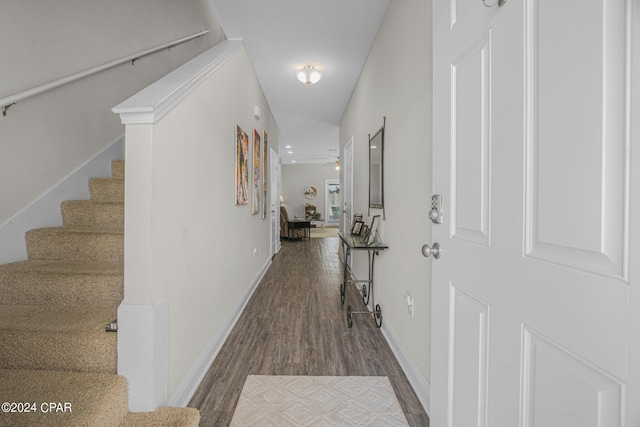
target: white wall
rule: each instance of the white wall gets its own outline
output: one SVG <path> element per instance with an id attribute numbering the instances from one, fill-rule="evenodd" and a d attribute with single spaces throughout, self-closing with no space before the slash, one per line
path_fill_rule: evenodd
<path id="1" fill-rule="evenodd" d="M 238 124 L 250 137 L 254 128 L 262 135 L 267 130 L 269 147 L 279 151 L 279 132 L 250 62 L 240 42 L 225 42 L 204 53 L 176 71 L 177 79 L 188 74 L 195 89 L 184 98 L 177 96 L 178 102 L 164 117 L 152 119 L 143 124 L 127 124 L 126 144 L 125 283 L 125 299 L 121 309 L 147 311 L 167 302 L 167 376 L 166 395 L 171 404 L 186 404 L 222 343 L 251 292 L 270 263 L 270 222 L 259 214 L 251 215 L 251 205 L 234 205 L 235 171 L 235 128 Z M 135 385 L 136 366 L 122 366 L 121 359 L 137 357 L 144 348 L 123 346 L 120 339 L 131 333 L 149 336 L 145 325 L 119 325 L 119 370 Z M 205 65 L 209 71 L 201 72 L 197 67 L 200 60 L 223 46 L 229 46 L 226 62 L 216 65 Z M 135 101 L 153 98 L 156 88 L 151 86 L 148 95 L 141 93 L 117 107 L 115 111 L 134 110 L 148 106 Z M 253 117 L 253 105 L 258 105 L 261 111 L 260 121 Z M 163 334 L 163 325 L 152 326 L 151 334 Z M 158 82 L 158 92 L 168 86 Z M 177 80 L 167 75 L 168 85 Z"/>
<path id="2" fill-rule="evenodd" d="M 354 212 L 367 214 L 368 196 L 368 134 L 376 132 L 383 125 L 383 116 L 387 116 L 384 153 L 384 192 L 387 220 L 380 223 L 379 234 L 389 248 L 381 253 L 376 262 L 376 303 L 381 304 L 383 315 L 383 327 L 398 339 L 411 364 L 416 366 L 424 378 L 412 378 L 414 383 L 429 379 L 430 353 L 430 260 L 421 256 L 421 245 L 430 242 L 430 223 L 427 216 L 431 181 L 431 2 L 420 0 L 392 1 L 341 123 L 341 150 L 350 137 L 354 136 Z M 355 254 L 354 269 L 359 278 L 367 277 L 366 254 Z M 406 291 L 414 297 L 414 318 L 409 316 L 404 300 Z M 381 210 L 372 210 L 370 215 L 381 214 Z"/>
<path id="3" fill-rule="evenodd" d="M 125 129 L 110 111 L 112 107 L 199 53 L 222 40 L 224 36 L 206 0 L 143 0 L 139 1 L 117 0 L 72 0 L 25 2 L 0 0 L 0 56 L 2 60 L 0 84 L 0 98 L 145 50 L 206 29 L 211 31 L 208 36 L 138 60 L 133 66 L 129 63 L 50 92 L 18 103 L 10 108 L 6 116 L 0 120 L 0 226 L 37 198 L 123 135 Z"/>
<path id="4" fill-rule="evenodd" d="M 157 124 L 153 147 L 154 226 L 153 301 L 167 295 L 170 302 L 169 315 L 172 319 L 169 331 L 169 395 L 173 394 L 193 365 L 245 295 L 255 277 L 270 258 L 269 220 L 263 219 L 261 214 L 251 215 L 251 204 L 234 206 L 234 154 L 235 125 L 239 125 L 248 135 L 252 146 L 252 132 L 255 127 L 261 135 L 266 129 L 271 147 L 279 147 L 279 133 L 244 49 L 218 72 L 195 93 Z M 262 113 L 261 121 L 255 122 L 252 106 L 258 104 Z"/>
<path id="5" fill-rule="evenodd" d="M 323 218 L 325 218 L 325 179 L 339 179 L 339 171 L 335 169 L 335 165 L 315 164 L 283 164 L 281 168 L 282 174 L 282 189 L 281 193 L 284 197 L 284 205 L 287 209 L 288 215 L 292 218 L 296 215 L 299 217 L 304 217 L 305 211 L 305 205 L 308 203 L 316 205 L 316 210 L 321 213 Z M 305 188 L 313 185 L 317 190 L 317 196 L 313 199 L 307 199 L 304 195 Z"/>

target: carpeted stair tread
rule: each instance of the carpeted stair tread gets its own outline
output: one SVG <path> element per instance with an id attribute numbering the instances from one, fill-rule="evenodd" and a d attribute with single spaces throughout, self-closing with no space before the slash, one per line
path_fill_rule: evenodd
<path id="1" fill-rule="evenodd" d="M 70 371 L 116 373 L 117 367 L 117 333 L 106 332 L 106 325 L 116 319 L 117 308 L 111 308 L 33 305 L 1 305 L 0 310 L 0 369 L 21 369 L 66 370 Z"/>
<path id="2" fill-rule="evenodd" d="M 65 227 L 50 227 L 31 230 L 26 233 L 26 240 L 29 259 L 62 259 L 85 260 L 122 261 L 124 254 L 124 229 L 117 227 L 63 226 Z"/>
<path id="3" fill-rule="evenodd" d="M 68 226 L 81 225 L 103 227 L 115 227 L 124 228 L 124 203 L 110 202 L 97 202 L 93 200 L 70 200 L 62 203 L 61 208 L 63 220 L 63 225 Z"/>
<path id="4" fill-rule="evenodd" d="M 0 266 L 0 304 L 39 305 L 37 304 L 106 307 L 116 308 L 121 302 L 124 296 L 123 280 L 123 263 L 92 261 L 54 260 L 29 260 Z"/>
<path id="5" fill-rule="evenodd" d="M 120 425 L 120 427 L 147 427 L 151 426 L 158 427 L 198 427 L 200 418 L 199 410 L 192 408 L 183 408 L 161 407 L 150 413 L 132 413 L 128 414 Z"/>
<path id="6" fill-rule="evenodd" d="M 30 413 L 0 413 L 0 426 L 106 426 L 118 426 L 128 413 L 127 386 L 125 378 L 111 374 L 22 370 L 0 370 L 0 394 L 3 402 L 26 402 L 35 403 L 37 411 Z M 70 404 L 71 411 L 50 412 L 50 402 L 63 404 L 60 406 L 54 406 L 55 410 L 64 410 L 66 403 Z"/>

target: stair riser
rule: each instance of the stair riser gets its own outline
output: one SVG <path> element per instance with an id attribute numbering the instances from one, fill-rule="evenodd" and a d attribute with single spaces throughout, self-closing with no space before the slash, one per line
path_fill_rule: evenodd
<path id="1" fill-rule="evenodd" d="M 124 280 L 122 274 L 106 275 L 46 274 L 29 272 L 12 274 L 0 272 L 0 304 L 30 305 L 90 306 L 94 307 L 117 308 L 124 298 L 123 284 Z"/>
<path id="2" fill-rule="evenodd" d="M 90 203 L 75 201 L 71 201 L 62 203 L 62 208 L 63 224 L 68 226 L 79 225 L 105 227 L 115 227 L 124 228 L 124 204 L 120 203 Z"/>
<path id="3" fill-rule="evenodd" d="M 104 332 L 83 333 L 36 332 L 3 330 L 0 334 L 0 369 L 21 369 L 113 373 L 117 372 L 117 334 Z"/>
<path id="4" fill-rule="evenodd" d="M 66 232 L 62 230 L 54 230 L 40 229 L 29 231 L 26 236 L 27 248 L 30 259 L 47 259 L 52 260 L 56 259 L 77 260 L 97 260 L 115 262 L 122 262 L 124 255 L 124 234 Z"/>
<path id="5" fill-rule="evenodd" d="M 112 174 L 112 178 L 117 179 L 124 179 L 125 177 L 125 161 L 123 160 L 116 160 L 118 161 L 113 161 L 111 165 Z"/>
<path id="6" fill-rule="evenodd" d="M 90 192 L 91 196 L 91 200 L 99 202 L 105 202 L 124 203 L 124 180 L 108 178 L 91 178 L 89 184 Z"/>

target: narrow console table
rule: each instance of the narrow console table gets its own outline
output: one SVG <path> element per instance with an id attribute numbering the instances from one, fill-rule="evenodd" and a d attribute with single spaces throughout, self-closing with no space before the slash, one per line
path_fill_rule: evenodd
<path id="1" fill-rule="evenodd" d="M 343 305 L 347 304 L 347 320 L 348 328 L 351 328 L 353 323 L 353 315 L 358 314 L 372 315 L 379 329 L 382 323 L 382 317 L 380 305 L 375 304 L 373 292 L 374 284 L 374 261 L 379 252 L 389 248 L 380 239 L 377 233 L 374 242 L 368 245 L 362 237 L 339 232 L 338 234 L 341 240 L 345 256 L 343 272 L 343 280 L 340 287 L 340 291 L 341 301 Z M 368 279 L 362 280 L 355 280 L 349 279 L 350 273 L 349 261 L 353 250 L 358 251 L 367 251 L 368 257 Z M 348 302 L 348 295 L 347 288 L 348 284 L 356 284 L 361 283 L 362 285 L 360 290 L 365 306 L 371 301 L 374 311 L 353 312 Z"/>

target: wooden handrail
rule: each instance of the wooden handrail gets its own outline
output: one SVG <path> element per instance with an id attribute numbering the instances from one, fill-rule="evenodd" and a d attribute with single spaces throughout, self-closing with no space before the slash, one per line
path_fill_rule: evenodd
<path id="1" fill-rule="evenodd" d="M 200 32 L 144 51 L 83 71 L 52 81 L 32 88 L 0 99 L 0 103 L 2 116 L 6 116 L 7 109 L 18 102 L 46 92 L 89 76 L 128 62 L 134 62 L 138 59 L 154 53 L 186 42 L 199 37 L 203 36 L 209 32 L 207 29 Z"/>

